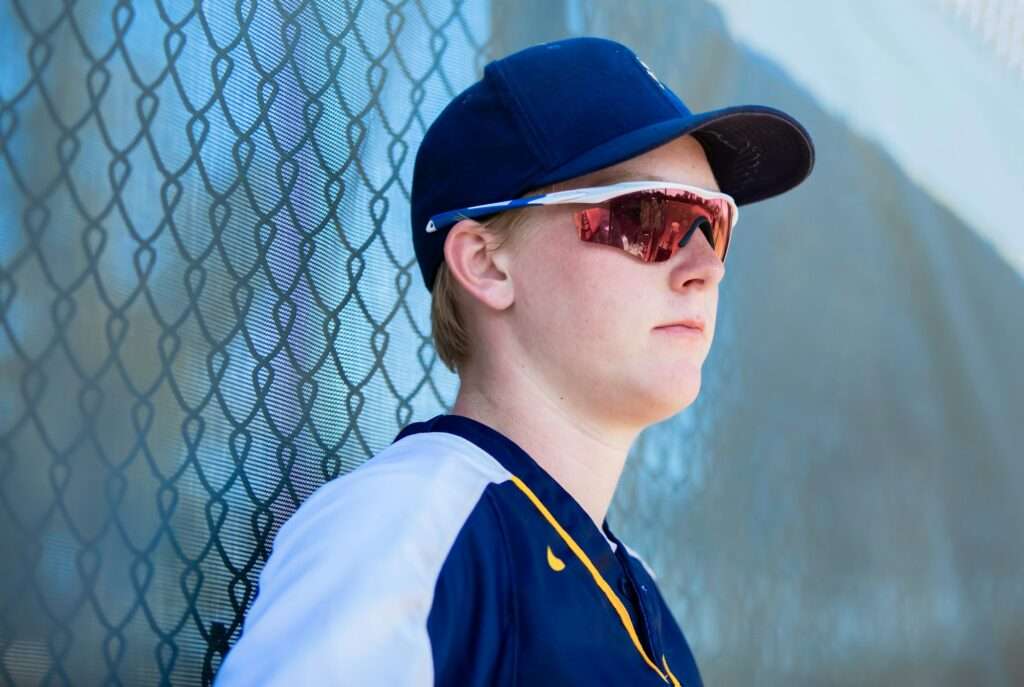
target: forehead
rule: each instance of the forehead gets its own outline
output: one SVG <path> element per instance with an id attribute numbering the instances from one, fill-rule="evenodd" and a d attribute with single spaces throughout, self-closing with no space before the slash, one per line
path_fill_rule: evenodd
<path id="1" fill-rule="evenodd" d="M 586 177 L 587 185 L 607 185 L 620 182 L 650 180 L 689 184 L 708 189 L 717 191 L 718 187 L 714 180 L 713 175 L 668 175 L 645 171 L 641 169 L 609 169 L 595 172 L 593 177 Z"/>
<path id="2" fill-rule="evenodd" d="M 624 181 L 655 180 L 688 184 L 715 191 L 720 190 L 702 147 L 696 139 L 688 135 L 673 140 L 650 151 L 621 162 L 561 183 L 556 190 L 586 186 L 600 186 Z"/>

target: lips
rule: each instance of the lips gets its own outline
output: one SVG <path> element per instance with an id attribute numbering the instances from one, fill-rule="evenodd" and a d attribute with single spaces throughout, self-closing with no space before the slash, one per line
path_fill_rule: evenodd
<path id="1" fill-rule="evenodd" d="M 703 332 L 705 328 L 705 324 L 703 320 L 697 319 L 684 319 L 658 326 L 656 329 L 660 329 L 672 327 L 683 327 Z"/>

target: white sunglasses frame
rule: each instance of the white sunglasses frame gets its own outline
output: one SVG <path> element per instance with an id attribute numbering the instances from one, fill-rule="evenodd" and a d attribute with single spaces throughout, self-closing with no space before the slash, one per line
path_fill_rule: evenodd
<path id="1" fill-rule="evenodd" d="M 730 203 L 732 220 L 730 230 L 735 227 L 739 217 L 739 211 L 734 199 L 730 195 L 695 186 L 658 180 L 640 180 L 615 183 L 611 185 L 573 189 L 512 200 L 472 206 L 433 215 L 426 225 L 426 233 L 433 233 L 464 219 L 486 215 L 519 207 L 530 206 L 568 204 L 597 204 L 625 194 L 643 190 L 672 189 L 687 191 L 709 199 L 723 199 Z"/>

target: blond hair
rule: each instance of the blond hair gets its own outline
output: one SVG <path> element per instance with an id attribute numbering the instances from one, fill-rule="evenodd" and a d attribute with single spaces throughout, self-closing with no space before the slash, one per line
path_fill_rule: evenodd
<path id="1" fill-rule="evenodd" d="M 460 311 L 458 296 L 461 287 L 448 268 L 447 263 L 442 260 L 435 277 L 432 292 L 431 317 L 431 329 L 435 348 L 439 357 L 449 370 L 458 373 L 468 360 L 472 352 L 472 347 L 464 316 Z M 520 236 L 523 232 L 517 230 L 526 222 L 529 207 L 519 207 L 499 213 L 491 219 L 481 223 L 487 233 L 498 240 L 497 244 L 490 246 L 489 250 L 496 250 L 509 240 Z M 520 198 L 550 192 L 556 185 L 552 184 L 527 191 Z"/>

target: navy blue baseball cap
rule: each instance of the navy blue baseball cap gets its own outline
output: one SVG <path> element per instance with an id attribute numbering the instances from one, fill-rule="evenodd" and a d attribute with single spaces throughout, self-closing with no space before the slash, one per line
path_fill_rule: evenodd
<path id="1" fill-rule="evenodd" d="M 427 233 L 426 226 L 433 215 L 470 206 L 516 199 L 531 189 L 572 178 L 627 160 L 688 133 L 701 143 L 720 189 L 740 205 L 766 199 L 795 187 L 811 173 L 815 151 L 809 133 L 795 119 L 780 110 L 760 105 L 739 105 L 694 114 L 631 49 L 615 41 L 597 37 L 576 37 L 535 45 L 486 64 L 482 78 L 460 93 L 446 106 L 425 133 L 415 159 L 411 196 L 411 219 L 415 252 L 428 291 L 442 262 L 444 241 L 451 227 Z"/>

